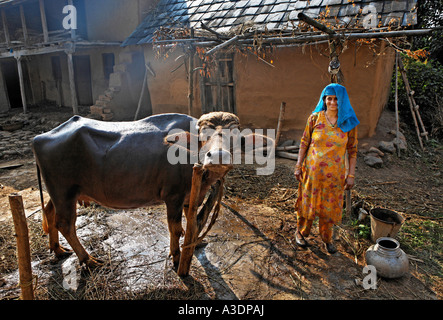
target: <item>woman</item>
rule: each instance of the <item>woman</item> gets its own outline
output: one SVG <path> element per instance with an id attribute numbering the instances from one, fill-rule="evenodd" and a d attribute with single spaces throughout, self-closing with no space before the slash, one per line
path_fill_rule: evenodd
<path id="1" fill-rule="evenodd" d="M 345 87 L 338 84 L 330 84 L 324 88 L 317 106 L 309 118 L 301 142 L 299 154 L 294 174 L 299 182 L 299 193 L 296 206 L 297 214 L 297 227 L 295 238 L 298 245 L 303 247 L 308 244 L 304 238 L 308 236 L 315 217 L 319 217 L 319 232 L 328 252 L 332 254 L 337 251 L 332 241 L 332 226 L 341 222 L 344 189 L 353 188 L 357 153 L 357 126 L 359 122 L 351 105 Z M 345 154 L 347 150 L 349 170 L 346 176 Z"/>

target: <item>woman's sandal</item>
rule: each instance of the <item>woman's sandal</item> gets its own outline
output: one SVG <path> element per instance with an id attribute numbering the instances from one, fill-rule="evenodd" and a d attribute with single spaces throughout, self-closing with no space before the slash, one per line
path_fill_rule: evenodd
<path id="1" fill-rule="evenodd" d="M 296 232 L 295 235 L 296 244 L 301 247 L 306 247 L 308 245 L 306 240 L 304 238 L 300 233 L 301 232 Z"/>

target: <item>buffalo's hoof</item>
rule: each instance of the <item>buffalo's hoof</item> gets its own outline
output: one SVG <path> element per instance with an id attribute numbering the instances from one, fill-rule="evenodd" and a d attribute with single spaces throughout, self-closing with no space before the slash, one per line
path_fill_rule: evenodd
<path id="1" fill-rule="evenodd" d="M 332 243 L 326 243 L 325 245 L 328 252 L 328 253 L 333 254 L 334 254 L 338 251 L 337 250 L 334 244 Z"/>
<path id="2" fill-rule="evenodd" d="M 104 265 L 104 261 L 95 258 L 91 256 L 89 256 L 89 258 L 85 261 L 83 262 L 87 268 L 92 269 L 103 266 Z"/>
<path id="3" fill-rule="evenodd" d="M 53 250 L 57 259 L 64 259 L 71 255 L 73 252 L 73 251 L 65 247 L 59 245 L 56 249 Z"/>

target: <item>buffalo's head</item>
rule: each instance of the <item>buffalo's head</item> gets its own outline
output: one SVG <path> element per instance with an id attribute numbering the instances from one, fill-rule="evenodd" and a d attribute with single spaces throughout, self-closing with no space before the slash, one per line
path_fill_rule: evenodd
<path id="1" fill-rule="evenodd" d="M 191 128 L 190 132 L 184 131 L 171 134 L 165 138 L 165 142 L 171 146 L 175 146 L 191 155 L 191 160 L 187 159 L 187 163 L 201 163 L 203 168 L 223 176 L 237 164 L 241 164 L 241 156 L 247 151 L 251 152 L 259 148 L 263 149 L 268 156 L 273 155 L 274 143 L 273 139 L 263 135 L 244 130 L 242 133 L 240 130 L 240 120 L 236 115 L 226 112 L 211 112 L 201 116 L 198 121 L 194 133 Z"/>

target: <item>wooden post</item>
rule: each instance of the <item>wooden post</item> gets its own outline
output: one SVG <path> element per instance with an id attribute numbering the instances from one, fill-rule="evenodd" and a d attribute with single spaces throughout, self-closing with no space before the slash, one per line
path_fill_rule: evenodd
<path id="1" fill-rule="evenodd" d="M 398 104 L 398 53 L 396 50 L 395 55 L 395 108 L 396 128 L 396 136 L 398 142 L 399 140 L 399 123 Z M 400 156 L 400 148 L 397 148 L 397 154 L 399 158 Z"/>
<path id="2" fill-rule="evenodd" d="M 348 218 L 351 216 L 351 209 L 352 205 L 351 198 L 351 190 L 345 190 L 346 211 L 346 214 Z M 346 176 L 346 178 L 349 172 L 349 158 L 347 150 L 345 153 L 345 160 Z"/>
<path id="3" fill-rule="evenodd" d="M 45 9 L 44 0 L 39 0 L 39 5 L 41 18 L 42 28 L 43 32 L 44 42 L 49 42 L 49 36 L 47 24 Z"/>
<path id="4" fill-rule="evenodd" d="M 5 9 L 1 9 L 2 22 L 3 26 L 4 33 L 7 46 L 9 47 L 11 43 L 10 41 L 10 37 L 8 25 L 6 16 L 5 11 Z"/>
<path id="5" fill-rule="evenodd" d="M 275 147 L 277 147 L 280 139 L 282 122 L 284 117 L 286 102 L 282 102 L 280 108 L 279 116 L 278 121 L 276 134 Z"/>
<path id="6" fill-rule="evenodd" d="M 24 44 L 27 45 L 28 43 L 28 35 L 26 22 L 23 5 L 20 5 L 20 14 L 22 27 L 24 39 Z"/>
<path id="7" fill-rule="evenodd" d="M 8 196 L 13 219 L 17 244 L 17 253 L 19 269 L 19 282 L 21 289 L 23 300 L 33 300 L 34 298 L 32 283 L 33 278 L 31 264 L 29 240 L 27 223 L 21 195 L 16 194 L 12 194 Z"/>
<path id="8" fill-rule="evenodd" d="M 71 52 L 67 52 L 68 72 L 69 76 L 69 80 L 71 96 L 71 101 L 73 112 L 74 115 L 78 114 L 78 105 L 76 92 L 75 79 L 74 74 L 73 59 L 72 54 Z"/>
<path id="9" fill-rule="evenodd" d="M 188 83 L 188 115 L 192 116 L 193 101 L 193 97 L 194 85 L 193 81 L 194 65 L 194 61 L 195 49 L 193 44 L 191 42 L 189 52 L 189 65 L 188 78 L 189 76 Z M 195 29 L 191 28 L 191 34 L 190 36 L 192 40 L 194 37 L 194 30 Z"/>
<path id="10" fill-rule="evenodd" d="M 72 28 L 70 30 L 71 35 L 71 39 L 74 40 L 75 40 L 76 36 L 76 30 Z M 68 0 L 68 5 L 74 6 L 73 5 L 73 0 Z"/>
<path id="11" fill-rule="evenodd" d="M 19 77 L 19 81 L 20 87 L 21 96 L 23 108 L 23 113 L 27 114 L 27 105 L 26 98 L 24 81 L 23 74 L 23 70 L 21 61 L 22 57 L 20 56 L 16 56 L 18 73 Z"/>
<path id="12" fill-rule="evenodd" d="M 201 186 L 203 170 L 201 164 L 195 164 L 193 168 L 192 184 L 188 210 L 186 216 L 187 223 L 183 246 L 183 250 L 182 250 L 178 269 L 177 273 L 180 277 L 188 275 L 190 269 L 192 258 L 195 248 L 195 244 L 198 237 L 197 213 L 198 205 L 198 200 Z"/>
<path id="13" fill-rule="evenodd" d="M 146 64 L 145 67 L 145 73 L 142 87 L 139 99 L 138 104 L 134 118 L 134 121 L 136 121 L 138 117 L 139 112 L 141 108 L 142 101 L 144 96 L 147 84 L 148 70 L 148 68 Z"/>
<path id="14" fill-rule="evenodd" d="M 411 113 L 416 129 L 417 136 L 420 144 L 421 149 L 424 150 L 423 142 L 422 141 L 419 127 L 417 122 L 417 118 L 415 112 L 412 100 L 410 99 L 412 98 L 410 90 L 409 81 L 408 81 L 402 60 L 399 58 L 398 60 L 400 71 L 401 72 L 405 87 L 411 112 Z"/>

